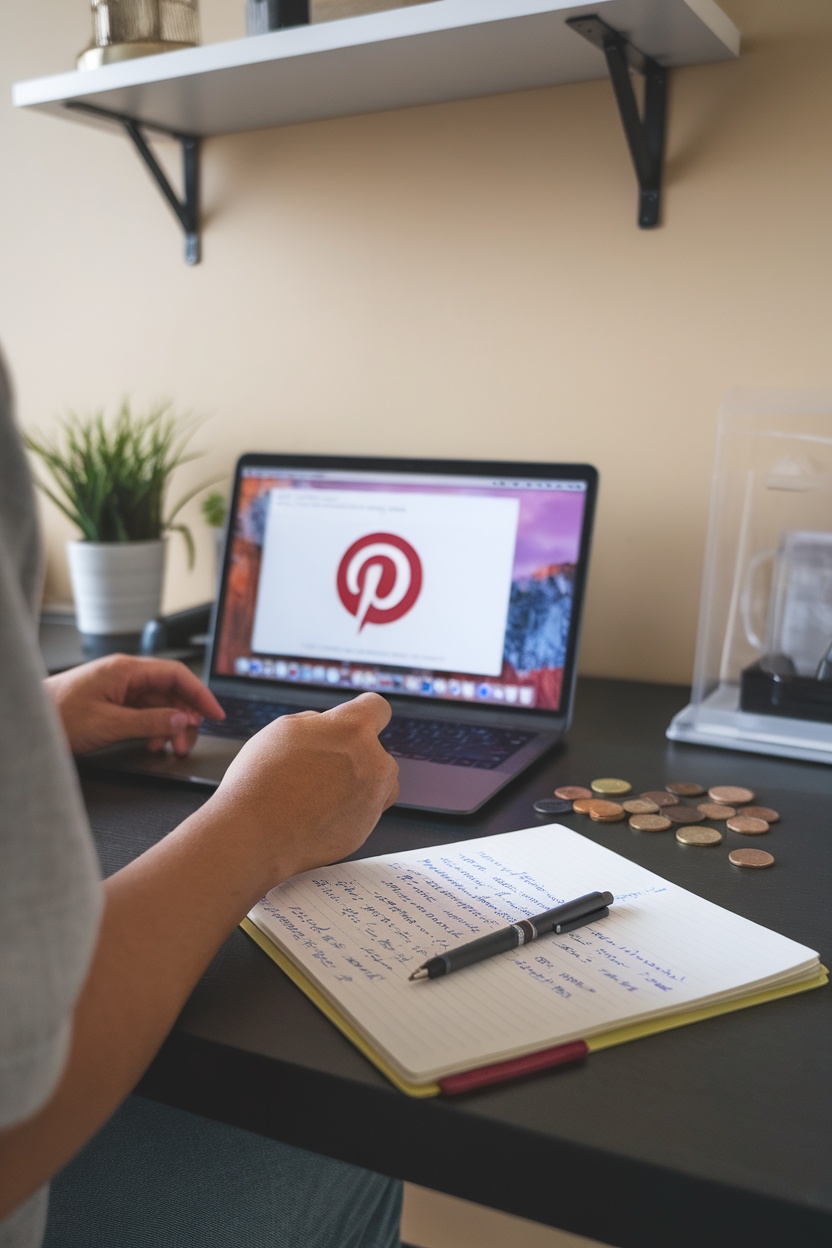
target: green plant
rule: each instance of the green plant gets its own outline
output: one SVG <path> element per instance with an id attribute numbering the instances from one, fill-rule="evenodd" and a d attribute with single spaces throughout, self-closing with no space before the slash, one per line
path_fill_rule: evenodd
<path id="1" fill-rule="evenodd" d="M 172 473 L 180 466 L 200 456 L 185 450 L 195 430 L 196 421 L 175 416 L 169 403 L 156 404 L 146 415 L 135 415 L 126 399 L 112 422 L 106 423 L 103 412 L 84 419 L 73 413 L 60 422 L 61 436 L 53 440 L 27 435 L 24 443 L 44 464 L 57 488 L 57 492 L 39 480 L 38 486 L 79 529 L 86 541 L 106 543 L 157 540 L 168 532 L 180 532 L 187 546 L 189 566 L 193 566 L 195 552 L 192 534 L 186 525 L 174 522 L 184 505 L 210 483 L 205 483 L 188 492 L 166 513 L 165 498 Z"/>
<path id="2" fill-rule="evenodd" d="M 227 505 L 225 495 L 218 491 L 213 491 L 204 498 L 200 505 L 200 509 L 207 524 L 213 528 L 221 528 L 225 522 L 227 511 Z"/>

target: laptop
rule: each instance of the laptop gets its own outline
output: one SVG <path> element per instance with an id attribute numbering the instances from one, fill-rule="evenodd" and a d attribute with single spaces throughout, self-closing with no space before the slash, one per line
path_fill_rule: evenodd
<path id="1" fill-rule="evenodd" d="M 220 584 L 206 662 L 205 680 L 228 714 L 223 724 L 204 723 L 190 757 L 151 754 L 136 743 L 98 752 L 97 765 L 216 786 L 245 740 L 277 716 L 305 709 L 324 710 L 369 689 L 389 699 L 394 715 L 380 740 L 400 764 L 400 807 L 470 815 L 556 744 L 569 726 L 573 702 L 580 626 L 597 483 L 597 471 L 588 465 L 450 461 L 248 453 L 237 463 Z"/>

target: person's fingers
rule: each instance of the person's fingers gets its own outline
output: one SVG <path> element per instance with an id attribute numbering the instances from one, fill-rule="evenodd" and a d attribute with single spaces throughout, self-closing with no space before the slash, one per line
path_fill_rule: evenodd
<path id="1" fill-rule="evenodd" d="M 357 725 L 368 725 L 377 736 L 388 724 L 392 715 L 392 708 L 386 700 L 376 693 L 366 692 L 349 701 L 341 704 L 324 713 L 335 718 L 354 721 Z"/>
<path id="2" fill-rule="evenodd" d="M 225 713 L 213 694 L 190 669 L 178 661 L 146 658 L 131 660 L 127 675 L 128 697 L 146 699 L 166 698 L 169 704 L 180 704 L 212 719 L 225 719 Z"/>
<path id="3" fill-rule="evenodd" d="M 147 738 L 150 750 L 160 750 L 169 739 L 177 753 L 189 753 L 196 736 L 199 718 L 195 713 L 168 707 L 153 707 L 143 708 L 121 707 L 118 712 L 119 726 L 122 739 L 135 738 Z"/>

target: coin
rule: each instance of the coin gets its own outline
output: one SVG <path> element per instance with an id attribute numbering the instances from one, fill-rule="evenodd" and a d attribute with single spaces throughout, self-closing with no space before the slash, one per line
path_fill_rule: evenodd
<path id="1" fill-rule="evenodd" d="M 630 814 L 656 814 L 660 809 L 658 804 L 647 798 L 637 798 L 622 802 L 623 809 Z"/>
<path id="2" fill-rule="evenodd" d="M 593 796 L 590 790 L 581 786 L 564 785 L 559 787 L 554 790 L 555 797 L 572 802 L 578 799 L 588 799 Z"/>
<path id="3" fill-rule="evenodd" d="M 573 806 L 571 801 L 554 798 L 544 798 L 534 802 L 534 807 L 535 812 L 541 815 L 556 815 L 568 813 L 572 813 Z"/>
<path id="4" fill-rule="evenodd" d="M 664 790 L 657 790 L 644 792 L 640 796 L 644 799 L 653 801 L 660 807 L 664 807 L 678 804 L 678 798 Z"/>
<path id="5" fill-rule="evenodd" d="M 704 787 L 695 782 L 673 781 L 666 784 L 667 791 L 679 797 L 693 797 L 701 795 L 705 793 Z"/>
<path id="6" fill-rule="evenodd" d="M 741 867 L 762 868 L 772 866 L 775 860 L 771 854 L 764 851 L 753 849 L 738 849 L 730 852 L 728 856 L 729 860 L 733 865 Z"/>
<path id="7" fill-rule="evenodd" d="M 589 813 L 591 818 L 596 821 L 605 822 L 617 822 L 624 818 L 626 813 L 621 805 L 614 802 L 602 800 L 595 800 L 592 804 Z"/>
<path id="8" fill-rule="evenodd" d="M 718 803 L 706 802 L 704 803 L 699 803 L 697 808 L 704 814 L 706 818 L 714 820 L 724 820 L 736 815 L 736 810 L 734 807 Z"/>
<path id="9" fill-rule="evenodd" d="M 708 846 L 720 843 L 723 839 L 722 833 L 715 828 L 696 826 L 681 826 L 676 831 L 676 840 L 685 845 Z"/>
<path id="10" fill-rule="evenodd" d="M 592 808 L 599 799 L 595 798 L 590 798 L 586 799 L 582 798 L 574 801 L 573 806 L 574 811 L 584 814 L 589 814 Z"/>
<path id="11" fill-rule="evenodd" d="M 708 790 L 708 795 L 713 802 L 740 805 L 752 802 L 756 796 L 752 790 L 741 787 L 726 785 L 724 786 L 716 786 Z"/>
<path id="12" fill-rule="evenodd" d="M 750 817 L 742 814 L 733 817 L 727 820 L 727 824 L 728 828 L 735 832 L 746 835 L 757 835 L 765 833 L 769 830 L 769 824 L 765 819 Z"/>
<path id="13" fill-rule="evenodd" d="M 625 780 L 614 778 L 602 778 L 591 781 L 591 787 L 593 792 L 603 794 L 622 794 L 630 792 L 632 788 L 631 784 Z"/>
<path id="14" fill-rule="evenodd" d="M 760 806 L 743 806 L 742 815 L 762 819 L 771 824 L 780 821 L 780 814 L 775 809 Z"/>
<path id="15" fill-rule="evenodd" d="M 686 825 L 698 823 L 705 819 L 704 813 L 697 807 L 679 804 L 675 806 L 667 807 L 664 812 L 672 822 Z"/>
<path id="16" fill-rule="evenodd" d="M 650 831 L 654 832 L 665 831 L 671 827 L 671 821 L 665 816 L 661 814 L 635 814 L 630 817 L 629 824 L 633 829 L 640 831 Z"/>

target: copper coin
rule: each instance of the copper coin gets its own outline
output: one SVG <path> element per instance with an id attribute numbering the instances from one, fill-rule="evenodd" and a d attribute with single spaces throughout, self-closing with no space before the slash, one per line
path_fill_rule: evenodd
<path id="1" fill-rule="evenodd" d="M 592 804 L 589 812 L 592 819 L 596 821 L 605 822 L 615 822 L 619 821 L 625 817 L 625 812 L 622 806 L 615 802 L 603 800 L 595 800 Z"/>
<path id="2" fill-rule="evenodd" d="M 665 790 L 643 792 L 640 796 L 645 799 L 653 801 L 660 807 L 664 807 L 678 804 L 679 799 Z"/>
<path id="3" fill-rule="evenodd" d="M 650 831 L 654 832 L 665 831 L 671 827 L 671 821 L 665 816 L 661 814 L 635 814 L 630 817 L 629 824 L 633 829 L 640 831 Z"/>
<path id="4" fill-rule="evenodd" d="M 762 819 L 771 824 L 780 821 L 780 814 L 775 809 L 760 806 L 745 806 L 742 811 L 742 815 Z"/>
<path id="5" fill-rule="evenodd" d="M 730 852 L 728 856 L 729 860 L 733 865 L 741 867 L 762 868 L 772 866 L 775 860 L 771 854 L 764 851 L 753 849 L 738 849 Z"/>
<path id="6" fill-rule="evenodd" d="M 605 795 L 618 795 L 630 792 L 632 788 L 631 784 L 625 780 L 614 778 L 603 778 L 590 781 L 593 792 Z"/>
<path id="7" fill-rule="evenodd" d="M 756 796 L 752 790 L 741 787 L 726 785 L 722 786 L 716 786 L 708 790 L 708 795 L 712 801 L 736 806 L 752 802 Z"/>
<path id="8" fill-rule="evenodd" d="M 696 826 L 681 826 L 676 831 L 676 840 L 685 845 L 706 846 L 714 845 L 723 841 L 723 834 L 715 828 Z"/>
<path id="9" fill-rule="evenodd" d="M 573 811 L 584 814 L 589 814 L 594 804 L 601 799 L 591 798 L 583 798 L 573 801 Z"/>
<path id="10" fill-rule="evenodd" d="M 704 814 L 706 818 L 714 820 L 724 820 L 736 815 L 736 808 L 723 804 L 708 802 L 698 804 L 698 809 Z"/>
<path id="11" fill-rule="evenodd" d="M 705 819 L 704 813 L 697 807 L 681 805 L 667 807 L 664 812 L 672 822 L 686 825 L 698 823 Z"/>
<path id="12" fill-rule="evenodd" d="M 564 785 L 559 787 L 554 790 L 554 796 L 561 799 L 573 802 L 578 799 L 588 799 L 592 798 L 592 794 L 590 790 L 581 786 Z"/>
<path id="13" fill-rule="evenodd" d="M 679 797 L 694 797 L 699 796 L 705 793 L 705 788 L 696 782 L 673 781 L 666 784 L 667 791 Z"/>
<path id="14" fill-rule="evenodd" d="M 656 814 L 660 809 L 658 804 L 647 798 L 637 798 L 622 802 L 623 809 L 630 814 Z"/>
<path id="15" fill-rule="evenodd" d="M 741 814 L 727 820 L 727 825 L 729 829 L 735 832 L 746 835 L 757 835 L 768 832 L 770 826 L 766 820 L 758 818 L 751 817 Z"/>

